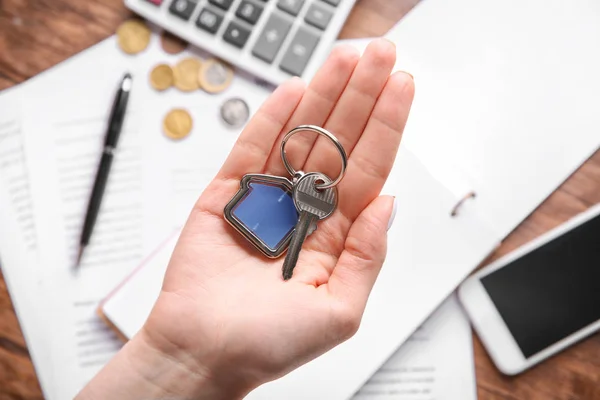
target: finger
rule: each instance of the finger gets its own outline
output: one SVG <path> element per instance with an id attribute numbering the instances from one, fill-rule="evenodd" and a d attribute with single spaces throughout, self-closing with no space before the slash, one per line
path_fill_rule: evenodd
<path id="1" fill-rule="evenodd" d="M 221 169 L 215 179 L 227 180 L 232 179 L 239 179 L 246 173 L 259 173 L 263 171 L 276 139 L 298 105 L 305 91 L 305 86 L 301 79 L 293 78 L 278 87 L 264 103 L 250 121 L 239 137 Z"/>
<path id="2" fill-rule="evenodd" d="M 327 60 L 316 74 L 308 86 L 305 93 L 296 110 L 286 125 L 276 143 L 279 144 L 286 133 L 298 125 L 309 124 L 323 126 L 345 88 L 360 57 L 359 53 L 354 47 L 347 45 L 342 45 L 334 48 Z M 287 144 L 286 151 L 292 165 L 299 169 L 303 166 L 316 140 L 316 136 L 303 134 L 296 137 Z M 267 163 L 265 170 L 267 174 L 286 176 L 287 172 L 284 167 L 279 152 L 273 151 Z"/>
<path id="3" fill-rule="evenodd" d="M 379 98 L 363 134 L 350 157 L 346 175 L 338 187 L 340 201 L 338 207 L 342 214 L 353 221 L 360 213 L 380 192 L 392 168 L 411 106 L 414 94 L 414 82 L 411 76 L 404 72 L 396 72 L 389 78 L 384 90 Z"/>
<path id="4" fill-rule="evenodd" d="M 344 91 L 324 127 L 335 135 L 341 143 L 349 155 L 358 141 L 368 121 L 374 106 L 383 89 L 395 63 L 396 53 L 394 44 L 386 39 L 378 39 L 369 44 L 357 65 Z M 324 173 L 334 179 L 340 171 L 340 160 L 336 149 L 327 138 L 319 137 L 314 146 L 303 169 L 305 171 L 316 171 Z"/>
<path id="5" fill-rule="evenodd" d="M 351 310 L 352 317 L 359 321 L 370 293 L 385 259 L 387 248 L 387 232 L 390 221 L 393 216 L 395 204 L 395 199 L 390 196 L 380 196 L 373 201 L 360 215 L 352 225 L 345 242 L 344 249 L 335 267 L 327 285 L 328 290 L 334 297 Z"/>

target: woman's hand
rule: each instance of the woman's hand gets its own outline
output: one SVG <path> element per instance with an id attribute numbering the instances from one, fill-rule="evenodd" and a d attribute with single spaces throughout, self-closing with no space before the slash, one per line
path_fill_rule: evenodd
<path id="1" fill-rule="evenodd" d="M 362 57 L 351 47 L 337 47 L 307 88 L 300 79 L 293 79 L 279 87 L 262 106 L 243 131 L 221 170 L 197 202 L 184 228 L 169 265 L 160 296 L 143 329 L 90 385 L 89 394 L 104 397 L 100 383 L 122 380 L 122 392 L 110 392 L 113 398 L 170 396 L 199 399 L 240 398 L 259 385 L 282 376 L 351 337 L 357 330 L 370 292 L 386 255 L 386 234 L 393 209 L 394 198 L 379 195 L 393 164 L 412 101 L 414 88 L 412 77 L 402 71 L 390 75 L 395 62 L 395 47 L 390 41 L 379 39 L 370 44 Z M 280 139 L 291 129 L 304 123 L 322 126 L 336 135 L 349 156 L 347 173 L 338 187 L 339 201 L 337 209 L 331 217 L 319 223 L 317 231 L 306 239 L 291 281 L 282 280 L 282 259 L 267 259 L 234 230 L 223 217 L 223 208 L 239 189 L 242 176 L 250 172 L 287 176 L 279 155 Z M 297 170 L 322 172 L 333 178 L 338 175 L 340 161 L 336 149 L 325 139 L 302 133 L 290 140 L 286 150 L 291 163 Z M 145 392 L 136 391 L 133 374 L 152 388 Z"/>

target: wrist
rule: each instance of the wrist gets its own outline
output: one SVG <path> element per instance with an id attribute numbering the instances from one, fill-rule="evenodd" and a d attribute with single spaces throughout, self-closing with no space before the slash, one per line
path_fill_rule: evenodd
<path id="1" fill-rule="evenodd" d="M 196 360 L 190 354 L 178 349 L 168 351 L 155 341 L 144 327 L 134 338 L 134 348 L 130 355 L 131 362 L 135 365 L 138 375 L 146 381 L 154 384 L 161 392 L 161 398 L 165 398 L 204 400 L 204 399 L 225 400 L 241 399 L 244 395 L 232 392 L 231 388 L 221 387 L 217 384 L 216 377 L 210 370 Z"/>
<path id="2" fill-rule="evenodd" d="M 226 386 L 219 384 L 219 377 L 197 362 L 190 355 L 167 352 L 155 343 L 143 328 L 136 336 L 126 344 L 123 348 L 87 386 L 78 396 L 76 400 L 91 400 L 108 398 L 160 400 L 164 399 L 185 400 L 233 400 L 242 399 L 250 390 L 245 391 L 233 385 Z"/>

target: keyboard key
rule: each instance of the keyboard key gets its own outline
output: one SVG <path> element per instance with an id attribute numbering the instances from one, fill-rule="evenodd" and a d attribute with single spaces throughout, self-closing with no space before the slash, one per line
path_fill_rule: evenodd
<path id="1" fill-rule="evenodd" d="M 234 0 L 209 0 L 209 4 L 210 3 L 226 11 L 230 8 Z"/>
<path id="2" fill-rule="evenodd" d="M 314 26 L 320 29 L 325 30 L 330 21 L 332 17 L 332 12 L 326 9 L 322 6 L 315 3 L 313 3 L 308 10 L 304 20 L 309 24 Z"/>
<path id="3" fill-rule="evenodd" d="M 272 63 L 291 27 L 292 23 L 276 13 L 273 13 L 267 22 L 254 47 L 252 51 L 253 55 L 269 63 Z"/>
<path id="4" fill-rule="evenodd" d="M 340 4 L 341 0 L 322 0 L 329 4 L 335 7 L 336 6 Z"/>
<path id="5" fill-rule="evenodd" d="M 303 27 L 300 27 L 297 32 L 288 49 L 280 65 L 280 69 L 293 75 L 301 76 L 318 43 L 320 38 L 315 34 Z"/>
<path id="6" fill-rule="evenodd" d="M 239 48 L 243 48 L 250 35 L 250 31 L 242 26 L 238 23 L 232 21 L 228 26 L 224 34 L 223 35 L 223 39 L 227 42 Z"/>
<path id="7" fill-rule="evenodd" d="M 223 21 L 223 16 L 216 12 L 208 8 L 204 8 L 199 15 L 196 21 L 196 26 L 201 29 L 213 34 L 217 32 Z"/>
<path id="8" fill-rule="evenodd" d="M 293 16 L 297 16 L 299 13 L 303 5 L 305 0 L 279 0 L 277 5 L 279 9 L 280 9 L 292 15 Z"/>
<path id="9" fill-rule="evenodd" d="M 179 17 L 184 20 L 189 20 L 193 12 L 196 5 L 196 1 L 188 0 L 174 0 L 171 4 L 169 8 L 170 13 L 174 15 Z"/>
<path id="10" fill-rule="evenodd" d="M 243 0 L 240 4 L 236 12 L 236 16 L 244 20 L 249 23 L 254 25 L 258 20 L 261 15 L 263 10 L 262 6 L 255 4 L 248 0 Z"/>

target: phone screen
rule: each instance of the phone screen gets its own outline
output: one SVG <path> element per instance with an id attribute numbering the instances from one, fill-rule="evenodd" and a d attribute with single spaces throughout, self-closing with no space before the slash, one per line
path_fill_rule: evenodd
<path id="1" fill-rule="evenodd" d="M 501 268 L 482 278 L 481 281 L 525 357 L 528 358 L 551 345 L 600 319 L 600 215 L 584 223 Z"/>

